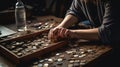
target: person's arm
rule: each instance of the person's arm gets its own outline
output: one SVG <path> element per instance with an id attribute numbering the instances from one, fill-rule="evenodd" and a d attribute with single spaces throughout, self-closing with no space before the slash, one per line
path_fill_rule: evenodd
<path id="1" fill-rule="evenodd" d="M 76 17 L 70 14 L 68 15 L 66 15 L 66 16 L 62 22 L 56 27 L 50 30 L 49 34 L 48 35 L 48 39 L 53 40 L 51 41 L 56 41 L 59 36 L 57 33 L 63 28 L 67 28 L 71 26 L 77 22 L 78 20 Z"/>
<path id="2" fill-rule="evenodd" d="M 80 1 L 76 0 L 73 0 L 72 4 L 69 10 L 67 11 L 66 16 L 62 22 L 56 27 L 50 30 L 49 34 L 48 35 L 48 39 L 53 40 L 53 41 L 58 39 L 59 38 L 61 37 L 59 36 L 63 36 L 58 33 L 61 32 L 62 34 L 61 30 L 65 30 L 62 28 L 68 28 L 73 25 L 79 21 L 79 22 L 85 19 L 84 13 L 82 12 L 81 8 L 82 7 L 78 5 L 80 5 Z"/>
<path id="3" fill-rule="evenodd" d="M 119 31 L 120 27 L 120 9 L 119 8 L 120 4 L 120 0 L 116 1 L 118 0 L 110 0 L 110 1 L 106 3 L 105 7 L 105 11 L 103 19 L 103 23 L 102 24 L 99 28 L 98 31 L 99 31 L 100 39 L 103 43 L 110 44 L 115 44 L 113 45 L 118 44 L 120 44 L 120 29 Z"/>
<path id="4" fill-rule="evenodd" d="M 69 11 L 68 9 L 66 15 L 64 19 L 61 23 L 61 24 L 56 27 L 60 27 L 67 28 L 70 27 L 72 25 L 73 25 L 78 22 L 80 22 L 86 19 L 85 14 L 84 16 L 83 9 L 82 11 L 80 4 L 81 6 L 81 1 L 77 0 L 73 0 L 73 1 L 70 8 L 69 7 Z"/>
<path id="5" fill-rule="evenodd" d="M 82 29 L 76 30 L 70 30 L 70 33 L 68 33 L 69 35 L 69 37 L 74 38 L 82 39 L 89 40 L 99 40 L 98 29 L 99 28 L 95 28 L 91 29 L 84 29 L 80 30 Z"/>
<path id="6" fill-rule="evenodd" d="M 74 16 L 70 14 L 68 15 L 64 18 L 64 20 L 56 27 L 60 27 L 67 28 L 71 26 L 77 22 L 78 22 L 78 21 L 77 17 Z"/>

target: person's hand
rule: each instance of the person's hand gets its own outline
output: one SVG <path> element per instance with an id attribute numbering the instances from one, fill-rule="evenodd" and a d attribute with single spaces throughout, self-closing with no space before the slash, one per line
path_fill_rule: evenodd
<path id="1" fill-rule="evenodd" d="M 51 29 L 48 34 L 48 39 L 52 41 L 52 42 L 56 41 L 58 36 L 57 37 L 58 28 L 56 27 L 52 29 Z"/>
<path id="2" fill-rule="evenodd" d="M 61 39 L 68 37 L 69 31 L 68 29 L 61 27 L 58 27 L 54 28 L 49 31 L 48 38 L 49 39 L 53 42 L 55 42 Z"/>

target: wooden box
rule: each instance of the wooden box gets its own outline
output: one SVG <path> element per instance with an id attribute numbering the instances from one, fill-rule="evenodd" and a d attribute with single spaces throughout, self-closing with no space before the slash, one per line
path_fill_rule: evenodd
<path id="1" fill-rule="evenodd" d="M 12 61 L 17 64 L 21 63 L 22 61 L 22 63 L 27 62 L 33 59 L 38 58 L 44 54 L 45 54 L 52 51 L 56 50 L 56 49 L 61 47 L 67 44 L 67 42 L 63 41 L 55 43 L 50 43 L 50 41 L 49 40 L 47 41 L 47 36 L 46 34 L 48 34 L 48 30 L 44 30 L 42 31 L 36 32 L 26 35 L 19 37 L 6 40 L 1 41 L 0 44 L 0 54 L 4 55 L 5 56 Z M 24 51 L 28 48 L 32 51 L 30 53 L 29 50 L 26 50 L 26 54 Z M 45 34 L 46 36 L 42 36 Z M 42 39 L 45 37 L 46 39 Z M 42 41 L 46 40 L 45 41 L 45 42 Z M 48 41 L 49 41 L 49 43 L 47 43 Z M 26 44 L 27 42 L 27 46 Z M 20 44 L 21 43 L 23 44 Z M 37 44 L 38 43 L 40 44 Z"/>

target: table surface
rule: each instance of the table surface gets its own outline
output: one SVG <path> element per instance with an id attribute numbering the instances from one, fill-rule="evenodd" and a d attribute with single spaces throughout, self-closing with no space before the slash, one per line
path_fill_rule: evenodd
<path id="1" fill-rule="evenodd" d="M 0 67 L 14 67 L 17 66 L 5 57 L 0 54 Z M 43 17 L 36 17 L 37 21 L 42 21 L 55 20 L 57 22 L 61 22 L 62 20 L 63 19 L 52 16 L 45 16 Z M 7 27 L 15 31 L 16 31 L 15 26 L 16 25 L 12 24 L 10 25 L 6 25 L 6 27 Z M 108 51 L 104 52 L 106 53 L 110 51 L 112 49 L 110 48 L 109 47 Z M 96 43 L 96 45 L 97 45 L 97 44 Z"/>

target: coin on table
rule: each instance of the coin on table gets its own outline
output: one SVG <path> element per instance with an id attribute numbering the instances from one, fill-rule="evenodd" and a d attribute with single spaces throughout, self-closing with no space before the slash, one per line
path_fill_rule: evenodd
<path id="1" fill-rule="evenodd" d="M 42 66 L 45 67 L 49 67 L 49 65 L 50 64 L 46 63 Z"/>
<path id="2" fill-rule="evenodd" d="M 18 56 L 22 56 L 22 53 L 17 53 Z"/>

